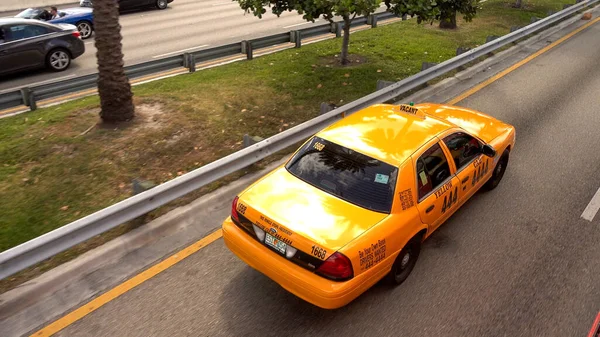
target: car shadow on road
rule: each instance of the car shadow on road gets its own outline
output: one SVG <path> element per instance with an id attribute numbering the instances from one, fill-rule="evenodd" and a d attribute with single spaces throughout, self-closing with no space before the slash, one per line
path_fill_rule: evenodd
<path id="1" fill-rule="evenodd" d="M 301 334 L 306 336 L 319 335 L 328 332 L 351 331 L 353 325 L 360 324 L 362 330 L 366 321 L 356 322 L 354 318 L 359 316 L 372 315 L 377 316 L 379 309 L 383 310 L 388 304 L 391 292 L 398 288 L 393 288 L 382 280 L 349 304 L 339 309 L 329 310 L 319 308 L 295 296 L 264 275 L 248 266 L 246 266 L 225 285 L 225 291 L 221 293 L 220 306 L 221 316 L 224 320 L 227 331 L 223 335 L 232 336 L 272 336 L 276 328 L 276 335 L 293 336 Z M 385 324 L 384 319 L 380 322 L 372 322 L 372 324 Z"/>

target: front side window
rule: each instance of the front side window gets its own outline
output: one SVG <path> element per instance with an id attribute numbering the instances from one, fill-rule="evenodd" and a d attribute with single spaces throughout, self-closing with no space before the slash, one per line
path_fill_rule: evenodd
<path id="1" fill-rule="evenodd" d="M 457 170 L 459 170 L 465 166 L 478 156 L 481 154 L 481 144 L 477 139 L 463 132 L 458 132 L 444 138 L 444 142 L 450 151 L 456 166 Z"/>
<path id="2" fill-rule="evenodd" d="M 342 146 L 314 136 L 313 139 L 306 143 L 289 162 L 285 167 L 290 173 L 303 181 L 339 198 L 364 208 L 377 212 L 390 213 L 392 205 L 395 186 L 398 172 L 398 168 Z"/>
<path id="3" fill-rule="evenodd" d="M 439 187 L 450 177 L 450 168 L 446 156 L 438 143 L 436 143 L 424 153 L 419 158 L 416 163 L 417 181 L 419 196 L 419 200 L 420 200 Z"/>

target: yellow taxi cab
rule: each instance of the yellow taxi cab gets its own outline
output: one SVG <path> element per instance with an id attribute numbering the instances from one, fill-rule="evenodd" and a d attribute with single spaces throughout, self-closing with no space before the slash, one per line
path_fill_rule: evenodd
<path id="1" fill-rule="evenodd" d="M 480 112 L 458 107 L 433 104 L 403 105 L 380 104 L 372 106 L 343 118 L 310 138 L 283 164 L 244 190 L 233 200 L 231 214 L 222 225 L 224 242 L 229 249 L 242 260 L 300 298 L 322 308 L 335 309 L 347 304 L 385 277 L 393 284 L 401 284 L 411 273 L 418 258 L 422 242 L 428 237 L 480 188 L 494 189 L 502 179 L 515 143 L 515 127 Z"/>

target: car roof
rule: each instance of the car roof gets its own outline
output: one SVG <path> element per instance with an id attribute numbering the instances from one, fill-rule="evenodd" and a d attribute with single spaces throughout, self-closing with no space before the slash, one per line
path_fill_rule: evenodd
<path id="1" fill-rule="evenodd" d="M 61 27 L 56 24 L 54 24 L 38 20 L 33 19 L 11 18 L 0 18 L 0 26 L 11 24 L 23 24 L 36 25 L 62 29 Z"/>
<path id="2" fill-rule="evenodd" d="M 49 25 L 43 21 L 31 19 L 17 18 L 0 18 L 0 25 L 9 24 L 22 24 L 20 23 L 27 24 L 44 24 Z"/>
<path id="3" fill-rule="evenodd" d="M 424 104 L 414 105 L 424 114 L 418 115 L 401 112 L 398 105 L 377 104 L 352 114 L 333 124 L 315 135 L 317 136 L 395 166 L 399 166 L 423 145 L 439 134 L 457 126 L 443 119 L 428 114 L 427 111 L 436 107 L 434 105 Z"/>

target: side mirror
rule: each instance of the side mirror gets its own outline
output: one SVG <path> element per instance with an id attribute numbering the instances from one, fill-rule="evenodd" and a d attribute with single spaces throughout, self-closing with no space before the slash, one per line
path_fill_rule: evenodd
<path id="1" fill-rule="evenodd" d="M 495 157 L 496 155 L 496 151 L 492 146 L 488 144 L 484 144 L 482 147 L 482 154 L 483 154 L 488 157 Z"/>

